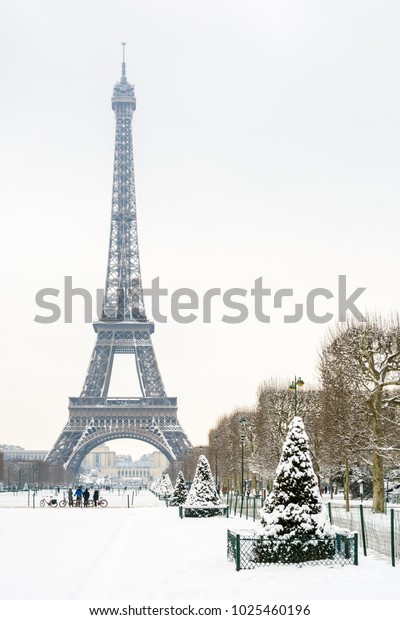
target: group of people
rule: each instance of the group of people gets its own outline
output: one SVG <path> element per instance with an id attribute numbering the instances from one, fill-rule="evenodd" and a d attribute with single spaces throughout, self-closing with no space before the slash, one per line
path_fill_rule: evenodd
<path id="1" fill-rule="evenodd" d="M 74 506 L 74 495 L 76 498 L 76 506 L 81 506 L 83 501 L 83 507 L 89 507 L 90 492 L 88 488 L 83 491 L 81 487 L 78 487 L 74 494 L 72 488 L 68 488 L 68 500 L 69 506 Z M 96 488 L 93 493 L 93 499 L 94 505 L 96 508 L 99 498 L 99 492 Z"/>

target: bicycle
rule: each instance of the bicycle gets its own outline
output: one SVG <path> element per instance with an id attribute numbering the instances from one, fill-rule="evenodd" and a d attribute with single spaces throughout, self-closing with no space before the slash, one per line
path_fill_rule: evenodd
<path id="1" fill-rule="evenodd" d="M 97 506 L 102 507 L 106 507 L 108 506 L 108 502 L 107 500 L 103 498 L 99 498 L 99 500 L 97 500 Z M 90 499 L 88 503 L 89 507 L 95 507 L 95 504 L 93 499 Z"/>
<path id="2" fill-rule="evenodd" d="M 70 504 L 69 499 L 64 497 L 59 503 L 59 507 L 63 508 L 67 506 L 74 507 L 81 507 L 83 506 L 83 502 L 81 497 L 77 497 L 73 499 L 72 504 Z"/>
<path id="3" fill-rule="evenodd" d="M 65 498 L 59 502 L 59 507 L 63 508 L 67 506 L 69 506 L 69 502 L 68 498 Z M 75 507 L 77 506 L 76 500 L 73 500 L 72 506 Z"/>
<path id="4" fill-rule="evenodd" d="M 40 503 L 40 507 L 44 507 L 46 506 L 53 507 L 57 507 L 58 505 L 58 503 L 56 499 L 54 499 L 50 496 L 48 501 L 45 497 L 41 499 Z"/>
<path id="5" fill-rule="evenodd" d="M 97 501 L 97 505 L 101 507 L 106 507 L 108 506 L 108 502 L 105 498 L 101 498 Z M 59 507 L 63 508 L 69 505 L 69 503 L 68 499 L 64 499 L 59 502 Z M 73 500 L 73 507 L 81 507 L 82 505 L 82 501 L 81 501 L 77 499 Z M 93 499 L 89 499 L 88 503 L 88 507 L 93 507 L 95 506 L 94 501 Z"/>

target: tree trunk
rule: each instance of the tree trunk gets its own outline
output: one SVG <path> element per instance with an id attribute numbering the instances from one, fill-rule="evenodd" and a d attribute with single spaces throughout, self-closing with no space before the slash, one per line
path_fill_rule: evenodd
<path id="1" fill-rule="evenodd" d="M 383 462 L 383 458 L 375 448 L 372 455 L 372 472 L 373 494 L 373 506 L 372 510 L 376 513 L 384 513 L 384 483 Z"/>
<path id="2" fill-rule="evenodd" d="M 373 437 L 375 446 L 372 452 L 372 472 L 373 494 L 373 512 L 380 513 L 384 513 L 384 470 L 383 457 L 379 453 L 379 448 L 382 443 L 382 402 L 381 393 L 379 393 L 372 404 L 371 409 L 373 416 L 372 428 L 373 432 Z"/>
<path id="3" fill-rule="evenodd" d="M 345 494 L 346 508 L 346 512 L 350 512 L 350 505 L 349 488 L 350 484 L 349 483 L 349 466 L 348 461 L 346 458 L 345 467 Z"/>
<path id="4" fill-rule="evenodd" d="M 314 463 L 314 471 L 316 475 L 318 483 L 318 486 L 320 493 L 322 492 L 321 485 L 320 469 L 318 463 Z"/>

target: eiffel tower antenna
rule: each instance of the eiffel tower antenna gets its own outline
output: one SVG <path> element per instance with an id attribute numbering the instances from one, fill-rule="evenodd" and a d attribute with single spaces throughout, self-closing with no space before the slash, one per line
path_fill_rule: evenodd
<path id="1" fill-rule="evenodd" d="M 122 47 L 122 77 L 125 77 L 126 79 L 126 69 L 125 54 L 125 50 L 126 42 L 123 42 L 121 43 Z"/>
<path id="2" fill-rule="evenodd" d="M 182 459 L 185 452 L 191 445 L 177 418 L 177 397 L 167 397 L 156 358 L 151 337 L 155 325 L 147 319 L 144 303 L 139 254 L 132 135 L 132 117 L 136 107 L 134 87 L 126 79 L 125 49 L 126 43 L 122 43 L 123 56 L 121 80 L 115 84 L 112 99 L 112 108 L 115 114 L 116 124 L 110 234 L 106 281 L 101 320 L 93 323 L 96 341 L 80 396 L 69 398 L 69 415 L 66 425 L 46 458 L 51 463 L 59 463 L 73 473 L 77 472 L 84 457 L 99 444 L 119 438 L 131 438 L 144 441 L 159 450 L 171 461 Z M 141 394 L 136 396 L 110 397 L 108 394 L 114 359 L 117 354 L 129 354 L 136 360 L 131 370 L 138 375 Z"/>

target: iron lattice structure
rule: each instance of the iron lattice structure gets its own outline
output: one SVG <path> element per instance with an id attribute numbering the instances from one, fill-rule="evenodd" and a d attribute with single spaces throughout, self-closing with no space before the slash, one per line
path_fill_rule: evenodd
<path id="1" fill-rule="evenodd" d="M 93 324 L 97 337 L 80 397 L 69 398 L 69 417 L 66 425 L 46 459 L 51 463 L 62 463 L 66 469 L 76 473 L 83 458 L 98 445 L 117 438 L 134 438 L 149 443 L 164 454 L 170 461 L 182 459 L 185 451 L 191 445 L 177 418 L 177 399 L 166 394 L 152 344 L 151 335 L 154 331 L 154 324 L 147 319 L 144 303 L 139 256 L 132 137 L 132 117 L 136 107 L 134 86 L 127 81 L 125 57 L 123 57 L 121 78 L 114 87 L 112 105 L 116 119 L 116 130 L 110 239 L 105 291 L 101 319 Z M 112 398 L 108 394 L 115 354 L 134 354 L 142 397 Z"/>

